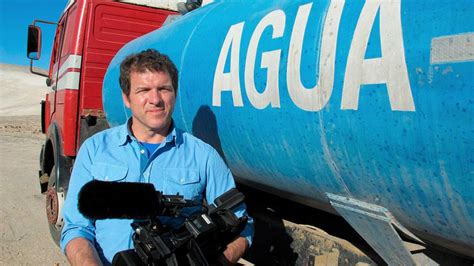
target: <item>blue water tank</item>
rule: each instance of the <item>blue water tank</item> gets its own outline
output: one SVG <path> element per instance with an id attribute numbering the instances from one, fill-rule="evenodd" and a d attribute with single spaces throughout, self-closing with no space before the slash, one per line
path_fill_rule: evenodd
<path id="1" fill-rule="evenodd" d="M 111 126 L 122 124 L 131 113 L 124 107 L 118 82 L 120 61 L 129 54 L 152 48 L 169 55 L 179 69 L 179 89 L 174 117 L 176 125 L 200 137 L 220 151 L 234 174 L 241 182 L 274 190 L 308 205 L 334 212 L 327 193 L 385 207 L 398 222 L 422 239 L 472 257 L 474 248 L 474 91 L 473 83 L 474 69 L 474 4 L 469 1 L 437 1 L 314 1 L 295 1 L 215 2 L 185 15 L 162 28 L 129 43 L 113 58 L 105 78 L 103 92 L 103 106 Z"/>

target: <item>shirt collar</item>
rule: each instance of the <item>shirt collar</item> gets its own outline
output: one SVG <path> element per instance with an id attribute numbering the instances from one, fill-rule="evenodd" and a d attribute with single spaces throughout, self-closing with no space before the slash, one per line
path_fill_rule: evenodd
<path id="1" fill-rule="evenodd" d="M 128 143 L 132 140 L 136 140 L 136 139 L 131 132 L 132 118 L 131 116 L 124 125 L 120 131 L 119 136 L 120 141 L 119 142 L 119 146 L 122 146 Z M 167 143 L 172 143 L 179 146 L 183 141 L 183 132 L 177 128 L 176 129 L 175 124 L 173 120 L 172 121 L 171 125 L 172 129 L 171 132 L 166 136 L 165 141 Z"/>

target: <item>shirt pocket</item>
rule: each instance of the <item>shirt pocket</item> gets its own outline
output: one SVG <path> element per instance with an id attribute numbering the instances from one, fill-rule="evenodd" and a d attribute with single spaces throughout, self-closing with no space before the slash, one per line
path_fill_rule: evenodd
<path id="1" fill-rule="evenodd" d="M 95 180 L 106 181 L 122 181 L 126 178 L 128 171 L 128 167 L 119 165 L 104 163 L 94 163 L 91 168 L 91 173 L 93 177 Z"/>
<path id="2" fill-rule="evenodd" d="M 165 188 L 163 193 L 167 195 L 175 195 L 178 193 L 186 199 L 200 199 L 203 191 L 203 187 L 201 183 L 201 179 L 198 170 L 175 168 L 169 168 L 163 169 L 163 173 L 165 180 Z"/>

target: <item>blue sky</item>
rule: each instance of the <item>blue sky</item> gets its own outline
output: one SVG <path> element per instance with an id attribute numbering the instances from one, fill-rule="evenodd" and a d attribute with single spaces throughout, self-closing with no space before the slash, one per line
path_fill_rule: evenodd
<path id="1" fill-rule="evenodd" d="M 29 65 L 30 61 L 26 56 L 27 28 L 35 19 L 57 22 L 68 1 L 66 0 L 0 0 L 0 63 L 4 63 L 20 65 Z M 46 69 L 49 67 L 49 60 L 51 52 L 51 47 L 54 36 L 55 25 L 40 24 L 42 31 L 43 38 L 42 43 L 43 45 L 41 59 L 38 61 L 34 61 L 34 65 Z"/>

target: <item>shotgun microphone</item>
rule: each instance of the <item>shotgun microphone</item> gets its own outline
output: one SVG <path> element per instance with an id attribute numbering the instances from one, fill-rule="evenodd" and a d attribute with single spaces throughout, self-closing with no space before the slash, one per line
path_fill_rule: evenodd
<path id="1" fill-rule="evenodd" d="M 96 220 L 101 219 L 115 218 L 120 219 L 146 219 L 158 217 L 162 208 L 162 194 L 154 189 L 154 185 L 149 183 L 115 182 L 109 182 L 94 180 L 83 186 L 79 193 L 78 204 L 79 211 L 87 218 Z"/>
<path id="2" fill-rule="evenodd" d="M 183 208 L 188 207 L 202 206 L 202 202 L 197 200 L 185 200 L 183 196 L 179 195 L 164 195 L 160 192 L 155 190 L 154 184 L 148 183 L 118 182 L 110 182 L 93 180 L 83 186 L 79 193 L 78 206 L 79 211 L 87 218 L 96 220 L 113 218 L 122 219 L 154 219 L 161 215 L 173 217 L 177 217 Z"/>

